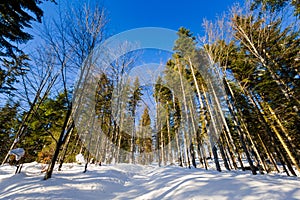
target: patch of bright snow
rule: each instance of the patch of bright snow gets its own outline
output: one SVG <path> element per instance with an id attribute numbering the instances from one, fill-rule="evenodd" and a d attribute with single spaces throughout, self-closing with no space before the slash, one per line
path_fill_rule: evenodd
<path id="1" fill-rule="evenodd" d="M 37 163 L 28 163 L 23 166 L 21 174 L 14 175 L 15 167 L 6 165 L 0 167 L 0 199 L 88 199 L 180 199 L 245 199 L 243 200 L 258 199 L 300 199 L 300 179 L 295 177 L 288 177 L 265 175 L 258 175 L 254 176 L 240 172 L 224 172 L 208 171 L 201 169 L 187 169 L 173 166 L 163 167 L 122 164 L 107 166 L 101 166 L 89 165 L 87 173 L 82 173 L 84 169 L 84 165 L 72 164 L 64 164 L 62 171 L 55 171 L 51 179 L 44 181 L 42 172 L 44 165 Z"/>

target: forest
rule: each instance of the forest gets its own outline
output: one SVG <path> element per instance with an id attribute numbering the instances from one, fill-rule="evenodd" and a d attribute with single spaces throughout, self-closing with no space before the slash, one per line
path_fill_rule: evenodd
<path id="1" fill-rule="evenodd" d="M 284 173 L 288 176 L 296 176 L 300 169 L 300 7 L 299 0 L 260 0 L 246 1 L 244 5 L 233 5 L 226 13 L 213 21 L 203 20 L 204 35 L 196 35 L 186 27 L 179 28 L 171 57 L 161 64 L 162 70 L 148 85 L 136 75 L 129 75 L 142 58 L 143 50 L 131 51 L 136 44 L 124 42 L 114 49 L 98 49 L 107 39 L 110 34 L 108 29 L 109 19 L 105 7 L 100 5 L 94 6 L 71 7 L 60 13 L 57 19 L 47 22 L 42 21 L 43 13 L 40 4 L 48 3 L 57 4 L 55 0 L 49 2 L 32 0 L 24 1 L 15 0 L 1 3 L 0 38 L 1 45 L 0 60 L 0 160 L 3 165 L 9 161 L 10 164 L 36 162 L 48 164 L 44 179 L 51 178 L 55 164 L 61 168 L 64 163 L 76 162 L 76 155 L 84 155 L 86 172 L 89 163 L 105 164 L 126 163 L 146 165 L 156 163 L 160 166 L 177 165 L 187 168 L 199 168 L 210 169 L 209 161 L 213 159 L 215 170 L 248 170 L 251 174 Z M 25 51 L 22 46 L 34 38 L 30 32 L 33 23 L 38 23 L 41 40 L 36 46 L 35 50 Z M 26 154 L 17 162 L 12 154 L 12 149 L 23 148 Z M 99 61 L 95 58 L 100 53 L 106 60 Z"/>

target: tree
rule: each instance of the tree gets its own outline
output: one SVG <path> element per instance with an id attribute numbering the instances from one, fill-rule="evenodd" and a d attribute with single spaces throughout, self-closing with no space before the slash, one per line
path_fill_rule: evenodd
<path id="1" fill-rule="evenodd" d="M 157 142 L 157 149 L 159 154 L 159 158 L 162 164 L 166 164 L 167 162 L 174 163 L 174 159 L 172 145 L 172 140 L 176 137 L 174 131 L 175 121 L 175 112 L 174 103 L 175 105 L 174 99 L 175 95 L 173 90 L 174 88 L 172 83 L 168 85 L 169 80 L 165 81 L 159 76 L 154 87 L 154 96 L 156 103 L 156 124 L 157 134 L 156 138 Z M 172 63 L 168 61 L 166 68 L 167 73 L 168 63 Z M 171 76 L 170 72 L 167 76 Z"/>
<path id="2" fill-rule="evenodd" d="M 275 12 L 286 7 L 290 4 L 294 7 L 294 13 L 295 15 L 299 15 L 300 13 L 300 5 L 298 0 L 287 0 L 289 1 L 283 0 L 254 0 L 252 3 L 251 8 L 253 9 L 257 9 L 260 5 L 263 9 L 264 10 L 270 10 L 271 12 Z"/>
<path id="3" fill-rule="evenodd" d="M 0 108 L 0 141 L 2 145 L 1 144 L 0 151 L 1 155 L 0 158 L 2 160 L 4 159 L 4 155 L 9 151 L 9 145 L 14 139 L 14 135 L 17 129 L 18 123 L 18 110 L 19 104 L 17 103 L 12 104 L 12 101 L 8 102 L 4 105 L 4 106 Z"/>
<path id="4" fill-rule="evenodd" d="M 299 159 L 296 150 L 298 145 L 298 141 L 294 139 L 295 133 L 300 131 L 297 127 L 299 114 L 299 101 L 298 78 L 299 74 L 298 67 L 297 58 L 299 50 L 299 40 L 298 42 L 299 31 L 296 20 L 285 21 L 291 15 L 274 10 L 266 9 L 259 7 L 259 10 L 242 12 L 240 9 L 233 9 L 233 14 L 231 18 L 231 27 L 233 31 L 229 37 L 225 37 L 226 29 L 223 23 L 218 21 L 215 29 L 213 25 L 205 23 L 209 37 L 208 43 L 204 47 L 210 57 L 211 61 L 219 65 L 222 69 L 224 75 L 223 80 L 227 94 L 226 97 L 236 132 L 239 136 L 239 142 L 243 148 L 253 173 L 256 173 L 252 162 L 252 158 L 257 162 L 257 166 L 261 173 L 265 171 L 269 172 L 270 168 L 266 160 L 269 159 L 278 172 L 278 168 L 275 160 L 279 160 L 282 164 L 286 173 L 295 175 L 292 164 L 298 168 Z M 263 138 L 269 138 L 265 141 Z M 239 144 L 233 141 L 233 144 Z"/>
<path id="5" fill-rule="evenodd" d="M 294 128 L 290 129 L 290 133 L 287 132 L 277 116 L 280 115 L 283 120 L 288 115 L 295 119 L 299 110 L 299 91 L 297 86 L 299 81 L 296 77 L 300 75 L 297 67 L 299 64 L 295 62 L 297 59 L 299 48 L 299 29 L 295 29 L 296 24 L 292 22 L 286 28 L 282 29 L 283 17 L 274 19 L 266 15 L 263 21 L 254 13 L 249 12 L 247 16 L 240 13 L 233 13 L 232 26 L 234 30 L 234 36 L 240 43 L 240 51 L 248 60 L 248 77 L 242 81 L 248 86 L 246 90 L 250 90 L 247 94 L 258 107 L 257 109 L 262 109 L 267 110 L 263 101 L 274 106 L 278 110 L 278 114 L 271 113 L 273 119 L 277 118 L 277 125 L 273 126 L 271 121 L 269 121 L 267 116 L 262 115 L 263 119 L 268 125 L 276 136 L 292 163 L 299 169 L 299 162 L 296 154 L 290 146 L 290 141 L 286 139 L 295 132 Z M 285 161 L 293 174 L 293 170 L 289 165 L 289 161 Z M 274 92 L 276 87 L 280 92 Z M 281 109 L 283 104 L 285 108 Z"/>
<path id="6" fill-rule="evenodd" d="M 193 134 L 189 138 L 195 138 L 195 143 L 201 144 L 202 138 L 197 138 L 206 134 L 206 127 L 209 121 L 205 121 L 205 109 L 204 105 L 206 104 L 206 109 L 210 116 L 210 125 L 212 125 L 213 129 L 209 131 L 209 136 L 213 142 L 218 143 L 226 168 L 229 170 L 224 150 L 219 138 L 223 124 L 227 132 L 230 132 L 221 106 L 222 96 L 216 94 L 222 92 L 221 86 L 214 82 L 221 82 L 218 76 L 218 70 L 209 59 L 205 51 L 196 48 L 196 41 L 191 32 L 184 28 L 180 28 L 178 32 L 179 37 L 175 44 L 174 50 L 175 50 L 183 69 L 183 75 L 185 78 L 193 88 L 197 103 L 200 107 L 200 112 L 199 112 L 201 124 L 199 126 L 199 120 L 196 112 L 193 111 L 193 101 L 188 101 L 184 106 L 187 113 L 191 113 L 187 119 L 188 123 L 192 125 Z M 192 163 L 195 163 L 194 153 L 191 155 L 192 159 Z M 197 127 L 201 127 L 202 132 L 198 134 Z M 193 145 L 190 145 L 190 152 L 194 151 Z M 217 168 L 219 167 L 218 159 L 215 159 Z M 197 148 L 200 155 L 201 148 Z M 192 108 L 189 112 L 187 107 Z M 188 143 L 193 144 L 192 140 Z M 205 151 L 202 147 L 202 152 L 206 152 Z M 182 73 L 179 69 L 179 75 Z M 185 90 L 183 86 L 181 90 Z M 217 148 L 213 148 L 213 150 L 217 150 Z M 183 94 L 183 98 L 186 99 Z"/>
<path id="7" fill-rule="evenodd" d="M 78 84 L 83 83 L 84 88 L 88 77 L 84 77 L 85 70 L 89 71 L 92 67 L 91 59 L 89 55 L 97 44 L 99 44 L 103 39 L 103 32 L 107 21 L 105 16 L 104 9 L 98 5 L 92 10 L 87 4 L 82 7 L 77 9 L 81 9 L 85 12 L 80 11 L 76 12 L 76 9 L 68 13 L 63 17 L 61 12 L 59 19 L 54 23 L 54 27 L 57 32 L 56 36 L 47 27 L 43 34 L 45 41 L 54 51 L 55 59 L 58 63 L 57 66 L 60 71 L 61 85 L 65 94 L 66 100 L 68 104 L 64 121 L 51 161 L 44 179 L 50 179 L 61 148 L 64 143 L 65 139 L 73 128 L 73 113 L 72 96 L 67 96 L 74 83 L 74 78 L 70 74 L 76 70 L 80 70 Z M 78 103 L 80 104 L 82 96 L 79 95 Z M 68 29 L 64 28 L 68 26 Z"/>
<path id="8" fill-rule="evenodd" d="M 32 22 L 36 21 L 41 23 L 41 18 L 43 15 L 43 11 L 37 6 L 43 1 L 32 0 L 24 1 L 18 0 L 13 1 L 6 1 L 1 3 L 0 6 L 1 19 L 0 22 L 0 47 L 1 45 L 0 54 L 0 93 L 4 92 L 8 93 L 15 89 L 13 85 L 18 79 L 17 77 L 25 73 L 28 66 L 27 62 L 29 59 L 28 55 L 23 52 L 18 45 L 23 44 L 27 42 L 33 38 L 33 36 L 27 32 L 24 31 L 25 28 L 31 28 Z M 54 0 L 51 1 L 55 2 Z"/>
<path id="9" fill-rule="evenodd" d="M 138 135 L 137 142 L 139 149 L 141 164 L 151 163 L 151 157 L 150 153 L 152 152 L 152 140 L 151 136 L 152 132 L 151 123 L 151 119 L 149 113 L 148 107 L 147 106 L 144 110 L 139 123 Z"/>
<path id="10" fill-rule="evenodd" d="M 131 140 L 131 146 L 130 150 L 132 155 L 131 156 L 131 162 L 129 163 L 134 163 L 134 156 L 135 150 L 136 136 L 135 134 L 136 130 L 135 125 L 136 119 L 135 121 L 136 115 L 136 110 L 139 105 L 140 99 L 141 101 L 141 96 L 143 95 L 141 91 L 142 89 L 140 85 L 138 77 L 134 81 L 132 89 L 132 93 L 129 99 L 128 105 L 131 116 L 133 120 L 133 126 Z"/>
<path id="11" fill-rule="evenodd" d="M 30 121 L 34 116 L 34 114 L 44 102 L 50 94 L 53 86 L 56 82 L 59 74 L 55 68 L 53 61 L 53 58 L 46 47 L 43 52 L 37 50 L 37 56 L 33 58 L 33 62 L 34 61 L 30 67 L 31 72 L 26 74 L 22 74 L 22 84 L 23 88 L 19 89 L 16 94 L 22 101 L 23 105 L 27 105 L 28 110 L 24 111 L 22 118 L 19 124 L 18 123 L 18 128 L 13 136 L 15 139 L 11 143 L 9 150 L 12 150 L 23 139 L 26 134 L 26 130 Z M 3 158 L 2 165 L 6 162 L 9 155 L 8 151 L 4 159 Z"/>
<path id="12" fill-rule="evenodd" d="M 98 117 L 99 125 L 101 129 L 101 133 L 105 135 L 108 141 L 104 140 L 102 135 L 100 143 L 99 149 L 103 149 L 101 153 L 100 158 L 96 157 L 101 162 L 106 161 L 104 160 L 106 157 L 107 149 L 104 144 L 110 141 L 112 141 L 112 120 L 113 120 L 111 111 L 113 90 L 113 84 L 112 80 L 109 79 L 105 73 L 104 73 L 100 75 L 96 92 L 95 105 L 96 116 Z"/>
<path id="13" fill-rule="evenodd" d="M 27 126 L 24 138 L 19 145 L 21 147 L 25 149 L 26 153 L 25 162 L 31 162 L 36 161 L 45 163 L 49 163 L 51 156 L 55 149 L 55 145 L 61 129 L 65 115 L 67 107 L 66 101 L 63 93 L 59 93 L 54 99 L 48 98 L 36 109 L 33 115 L 29 121 Z"/>
<path id="14" fill-rule="evenodd" d="M 216 71 L 222 70 L 223 77 L 220 76 L 220 73 L 217 73 L 218 80 L 224 80 L 219 82 L 220 85 L 224 84 L 225 86 L 224 90 L 230 93 L 221 93 L 226 102 L 232 116 L 227 116 L 227 118 L 233 118 L 234 128 L 238 136 L 235 140 L 238 140 L 238 144 L 232 139 L 231 128 L 228 124 L 226 118 L 221 110 L 221 123 L 223 124 L 222 130 L 220 135 L 220 139 L 227 138 L 226 140 L 229 153 L 234 166 L 237 167 L 235 163 L 235 158 L 234 153 L 238 153 L 238 158 L 241 168 L 244 169 L 240 154 L 239 154 L 237 146 L 241 145 L 243 150 L 246 155 L 250 167 L 253 174 L 256 174 L 256 171 L 252 161 L 252 159 L 247 146 L 247 138 L 245 135 L 244 131 L 248 132 L 247 127 L 240 128 L 240 124 L 244 124 L 237 117 L 235 110 L 238 105 L 234 105 L 229 99 L 234 97 L 232 90 L 231 85 L 228 84 L 227 74 L 227 70 L 229 63 L 230 58 L 233 47 L 233 42 L 229 42 L 229 44 L 226 44 L 227 38 L 226 40 L 227 34 L 226 27 L 223 18 L 215 23 L 204 21 L 204 26 L 206 29 L 206 33 L 204 49 L 208 56 L 212 66 L 216 67 Z M 224 154 L 221 149 L 222 157 L 224 157 Z M 209 74 L 205 77 L 213 77 Z M 220 104 L 218 103 L 219 111 L 220 109 Z M 223 145 L 219 146 L 222 148 Z M 229 35 L 229 40 L 231 37 Z M 208 107 L 210 111 L 210 107 L 208 106 Z M 236 103 L 236 101 L 233 102 Z"/>

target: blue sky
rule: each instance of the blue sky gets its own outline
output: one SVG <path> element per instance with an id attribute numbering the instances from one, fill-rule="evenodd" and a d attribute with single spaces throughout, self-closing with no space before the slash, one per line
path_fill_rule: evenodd
<path id="1" fill-rule="evenodd" d="M 141 0 L 105 0 L 101 1 L 97 0 L 57 0 L 58 4 L 57 6 L 52 3 L 46 2 L 41 6 L 44 11 L 45 19 L 52 17 L 58 9 L 58 6 L 64 7 L 65 4 L 69 4 L 72 6 L 86 2 L 93 4 L 97 3 L 102 5 L 106 8 L 109 20 L 109 30 L 110 34 L 115 34 L 135 28 L 146 27 L 158 27 L 167 28 L 175 30 L 182 26 L 186 27 L 196 34 L 203 34 L 203 30 L 202 23 L 204 18 L 211 20 L 214 20 L 218 16 L 222 15 L 222 13 L 227 12 L 232 5 L 237 2 L 245 2 L 242 0 L 185 0 L 181 1 L 175 0 L 147 0 L 149 1 Z"/>
<path id="2" fill-rule="evenodd" d="M 161 27 L 176 30 L 181 26 L 191 29 L 191 31 L 197 34 L 203 33 L 202 23 L 204 18 L 214 20 L 218 14 L 219 15 L 228 10 L 237 0 L 185 0 L 181 1 L 171 0 L 151 0 L 147 1 L 143 0 L 106 0 L 104 3 L 107 9 L 110 19 L 110 28 L 113 33 L 117 33 L 126 30 L 139 27 Z"/>
<path id="3" fill-rule="evenodd" d="M 47 24 L 47 22 L 56 16 L 59 11 L 73 6 L 82 7 L 78 4 L 88 3 L 91 6 L 98 4 L 103 5 L 106 10 L 107 16 L 109 21 L 107 29 L 107 36 L 112 36 L 121 32 L 143 27 L 157 27 L 170 29 L 176 31 L 182 26 L 191 30 L 195 36 L 204 34 L 204 29 L 202 25 L 204 19 L 215 20 L 224 13 L 229 11 L 230 7 L 237 3 L 245 2 L 242 0 L 181 0 L 183 1 L 175 0 L 151 0 L 147 1 L 143 0 L 55 0 L 58 4 L 56 5 L 50 2 L 44 2 L 41 6 L 44 12 L 44 23 Z M 162 42 L 159 40 L 166 40 L 166 38 L 155 37 L 156 42 Z M 37 43 L 33 41 L 32 44 L 34 45 Z M 40 27 L 41 23 L 36 25 Z"/>

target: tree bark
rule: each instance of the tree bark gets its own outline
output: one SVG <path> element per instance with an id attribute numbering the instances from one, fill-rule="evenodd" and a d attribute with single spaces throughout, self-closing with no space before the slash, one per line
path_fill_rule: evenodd
<path id="1" fill-rule="evenodd" d="M 52 157 L 51 162 L 49 166 L 45 176 L 44 175 L 44 180 L 51 178 L 55 164 L 59 154 L 60 149 L 63 144 L 63 139 L 65 136 L 65 130 L 67 129 L 69 122 L 70 124 L 72 109 L 72 103 L 70 103 L 70 106 L 68 108 L 64 122 L 61 133 L 60 134 L 58 141 L 57 140 L 55 151 Z"/>

